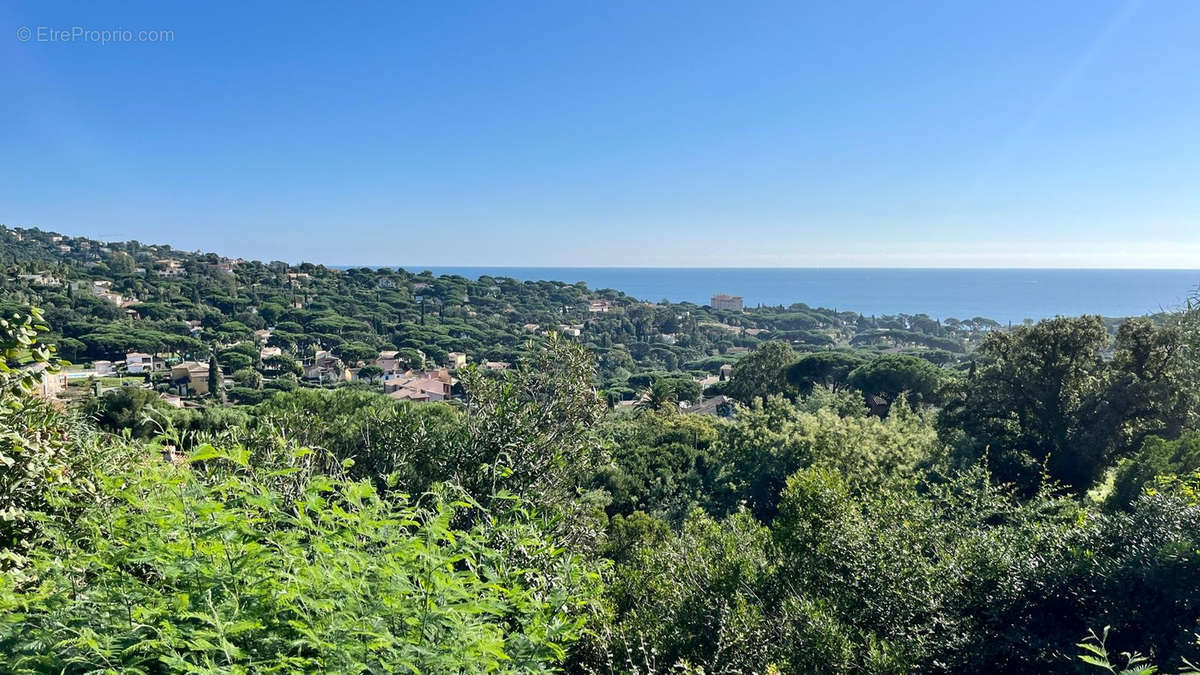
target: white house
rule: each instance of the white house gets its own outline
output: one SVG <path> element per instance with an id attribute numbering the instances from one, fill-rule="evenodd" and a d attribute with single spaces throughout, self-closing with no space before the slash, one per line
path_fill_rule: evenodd
<path id="1" fill-rule="evenodd" d="M 138 374 L 150 372 L 154 369 L 154 359 L 152 355 L 143 353 L 128 353 L 126 356 L 127 372 L 131 374 Z"/>

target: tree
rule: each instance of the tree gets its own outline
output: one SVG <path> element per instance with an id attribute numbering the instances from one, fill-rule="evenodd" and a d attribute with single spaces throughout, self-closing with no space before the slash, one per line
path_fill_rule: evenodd
<path id="1" fill-rule="evenodd" d="M 133 273 L 135 269 L 135 263 L 132 257 L 128 253 L 122 252 L 116 252 L 108 256 L 106 262 L 110 271 L 114 274 L 121 275 L 128 275 Z"/>
<path id="2" fill-rule="evenodd" d="M 264 367 L 276 372 L 283 374 L 291 374 L 298 376 L 303 375 L 303 368 L 299 362 L 289 356 L 282 354 L 269 356 L 264 361 Z"/>
<path id="3" fill-rule="evenodd" d="M 727 391 L 730 396 L 748 404 L 754 399 L 774 394 L 787 393 L 790 387 L 785 376 L 785 369 L 796 360 L 794 351 L 787 343 L 780 341 L 769 341 L 759 346 L 755 351 L 739 360 L 734 366 Z"/>
<path id="4" fill-rule="evenodd" d="M 657 662 L 663 671 L 689 672 L 687 665 L 703 665 L 703 672 L 769 673 L 779 671 L 771 667 L 778 628 L 788 623 L 780 616 L 769 611 L 778 604 L 778 593 L 771 588 L 770 532 L 743 512 L 720 523 L 697 512 L 688 517 L 678 535 L 672 537 L 653 525 L 645 525 L 639 535 L 646 537 L 620 553 L 627 561 L 616 569 L 610 594 L 614 597 L 617 615 L 610 628 L 612 662 L 634 664 Z M 819 672 L 809 667 L 785 672 Z M 655 672 L 631 667 L 632 672 Z M 624 535 L 624 526 L 614 534 Z"/>
<path id="5" fill-rule="evenodd" d="M 254 362 L 254 358 L 236 350 L 226 350 L 218 356 L 218 363 L 225 368 L 234 371 L 253 367 Z"/>
<path id="6" fill-rule="evenodd" d="M 1123 323 L 1117 333 L 1112 360 L 1105 362 L 1105 380 L 1101 393 L 1088 401 L 1085 415 L 1091 419 L 1090 427 L 1093 443 L 1113 443 L 1115 456 L 1124 456 L 1140 448 L 1147 436 L 1155 435 L 1174 440 L 1186 429 L 1196 427 L 1200 410 L 1200 364 L 1187 349 L 1187 334 L 1184 325 L 1173 321 L 1158 325 L 1146 318 L 1135 318 Z"/>
<path id="7" fill-rule="evenodd" d="M 791 385 L 802 391 L 809 391 L 815 386 L 822 386 L 832 392 L 837 392 L 849 386 L 849 374 L 868 360 L 857 352 L 833 351 L 823 351 L 809 354 L 801 357 L 786 369 L 786 378 Z"/>
<path id="8" fill-rule="evenodd" d="M 1177 326 L 1155 326 L 1144 320 L 1128 321 L 1119 331 L 1111 361 L 1103 358 L 1102 352 L 1110 343 L 1101 317 L 1059 318 L 1005 332 L 990 333 L 979 350 L 985 362 L 966 380 L 942 413 L 943 431 L 967 459 L 982 457 L 986 452 L 992 472 L 1001 480 L 1020 483 L 1028 492 L 1044 466 L 1050 477 L 1077 491 L 1086 490 L 1112 461 L 1135 451 L 1151 433 L 1170 439 L 1195 420 L 1196 393 L 1189 384 L 1198 365 L 1190 362 L 1182 345 L 1183 335 Z"/>
<path id="9" fill-rule="evenodd" d="M 1153 436 L 1149 437 L 1138 452 L 1118 465 L 1112 491 L 1106 505 L 1127 510 L 1145 490 L 1154 488 L 1158 477 L 1195 474 L 1200 468 L 1200 432 L 1191 432 L 1174 441 L 1169 441 Z"/>
<path id="10" fill-rule="evenodd" d="M 397 351 L 397 358 L 402 361 L 410 368 L 419 369 L 424 367 L 425 363 L 425 357 L 422 352 L 414 348 L 402 348 Z"/>
<path id="11" fill-rule="evenodd" d="M 221 381 L 221 372 L 218 364 L 216 355 L 214 354 L 209 357 L 208 368 L 207 383 L 210 396 L 215 398 L 219 397 L 219 392 Z"/>
<path id="12" fill-rule="evenodd" d="M 88 401 L 84 407 L 85 413 L 103 429 L 116 433 L 126 430 L 131 431 L 136 438 L 149 438 L 162 432 L 171 425 L 171 413 L 175 410 L 156 392 L 136 387 L 122 387 L 108 391 L 101 396 Z"/>
<path id="13" fill-rule="evenodd" d="M 36 515 L 47 507 L 48 487 L 53 486 L 63 469 L 63 460 L 69 455 L 58 441 L 63 431 L 58 425 L 45 422 L 55 414 L 48 404 L 39 401 L 30 395 L 45 375 L 45 370 L 57 369 L 53 348 L 40 342 L 40 335 L 50 330 L 38 308 L 25 312 L 16 312 L 0 319 L 0 511 L 5 515 L 0 520 L 0 555 L 11 551 L 18 556 L 33 545 L 39 528 L 35 521 Z M 5 559 L 0 565 L 0 571 L 6 570 L 13 563 Z"/>
<path id="14" fill-rule="evenodd" d="M 0 396 L 0 403 L 7 404 L 39 383 L 45 371 L 57 372 L 56 348 L 39 340 L 40 334 L 49 331 L 49 326 L 45 323 L 43 314 L 39 308 L 31 308 L 28 313 L 17 312 L 6 318 L 0 318 Z"/>
<path id="15" fill-rule="evenodd" d="M 56 345 L 59 353 L 64 359 L 74 362 L 80 360 L 87 348 L 86 344 L 79 340 L 71 338 L 62 338 L 57 341 Z"/>
<path id="16" fill-rule="evenodd" d="M 885 419 L 866 415 L 844 416 L 829 407 L 810 412 L 780 397 L 769 397 L 765 403 L 742 409 L 733 421 L 721 429 L 715 462 L 724 468 L 722 484 L 726 492 L 714 497 L 722 512 L 730 512 L 744 505 L 761 521 L 770 522 L 776 513 L 779 496 L 789 476 L 801 469 L 814 466 L 832 469 L 858 490 L 867 491 L 892 481 L 912 476 L 916 466 L 940 454 L 941 447 L 936 428 L 901 404 Z"/>
<path id="17" fill-rule="evenodd" d="M 699 383 L 689 377 L 684 377 L 672 376 L 663 380 L 673 391 L 676 400 L 680 402 L 697 403 L 701 401 L 703 393 Z"/>
<path id="18" fill-rule="evenodd" d="M 383 369 L 378 366 L 372 365 L 368 365 L 361 368 L 358 373 L 358 379 L 370 382 L 375 382 L 385 374 Z"/>
<path id="19" fill-rule="evenodd" d="M 355 341 L 339 345 L 332 350 L 340 358 L 348 364 L 353 365 L 374 358 L 377 354 L 377 350 L 370 345 L 360 342 Z"/>
<path id="20" fill-rule="evenodd" d="M 850 372 L 848 379 L 849 384 L 869 395 L 874 394 L 884 397 L 889 403 L 894 400 L 902 393 L 909 395 L 911 400 L 918 401 L 932 399 L 942 379 L 942 372 L 938 367 L 923 359 L 903 354 L 888 354 L 880 356 Z"/>
<path id="21" fill-rule="evenodd" d="M 268 325 L 274 325 L 279 319 L 286 312 L 286 308 L 277 303 L 264 303 L 259 309 L 259 314 Z"/>
<path id="22" fill-rule="evenodd" d="M 423 351 L 426 357 L 426 363 L 439 364 L 445 363 L 448 359 L 448 350 L 444 349 L 437 345 L 430 344 L 423 347 Z"/>
<path id="23" fill-rule="evenodd" d="M 241 368 L 233 373 L 232 377 L 237 384 L 244 388 L 255 389 L 262 389 L 263 383 L 263 377 L 261 373 L 251 368 Z"/>
<path id="24" fill-rule="evenodd" d="M 217 331 L 226 335 L 228 339 L 240 339 L 249 337 L 253 331 L 245 324 L 239 321 L 227 321 L 217 327 Z"/>
<path id="25" fill-rule="evenodd" d="M 657 411 L 674 409 L 678 399 L 675 389 L 668 380 L 656 380 L 648 389 L 644 390 L 639 400 L 635 405 L 636 409 Z"/>
<path id="26" fill-rule="evenodd" d="M 563 515 L 568 540 L 589 540 L 596 536 L 588 505 L 579 499 L 582 486 L 590 479 L 606 455 L 594 429 L 607 408 L 594 387 L 595 363 L 584 346 L 565 340 L 556 332 L 532 344 L 515 368 L 507 370 L 499 377 L 486 377 L 475 367 L 461 374 L 469 413 L 465 421 L 466 440 L 456 459 L 456 473 L 471 493 L 482 497 L 504 489 Z"/>

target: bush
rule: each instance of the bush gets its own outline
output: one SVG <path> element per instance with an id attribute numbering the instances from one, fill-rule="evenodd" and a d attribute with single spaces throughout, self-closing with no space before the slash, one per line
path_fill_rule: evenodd
<path id="1" fill-rule="evenodd" d="M 1120 463 L 1117 470 L 1113 490 L 1107 502 L 1110 507 L 1127 509 L 1146 489 L 1155 487 L 1157 476 L 1186 475 L 1200 470 L 1200 432 L 1191 432 L 1175 441 L 1167 441 L 1158 437 L 1149 437 L 1136 454 Z"/>
<path id="2" fill-rule="evenodd" d="M 481 512 L 445 491 L 420 504 L 381 498 L 371 485 L 324 476 L 251 468 L 246 449 L 203 446 L 192 456 L 189 468 L 151 460 L 114 475 L 97 475 L 103 501 L 72 518 L 51 520 L 22 572 L 0 579 L 0 645 L 8 667 L 16 671 L 147 670 L 287 670 L 456 672 L 469 671 L 527 672 L 552 670 L 581 632 L 599 577 L 577 558 L 548 543 L 539 533 L 536 512 L 513 501 L 505 512 Z M 470 512 L 473 525 L 459 530 L 452 525 Z"/>

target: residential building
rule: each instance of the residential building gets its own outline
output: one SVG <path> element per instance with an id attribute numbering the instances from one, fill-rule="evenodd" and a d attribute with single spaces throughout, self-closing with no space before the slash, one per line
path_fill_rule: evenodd
<path id="1" fill-rule="evenodd" d="M 324 382 L 349 381 L 351 374 L 342 361 L 329 351 L 319 350 L 312 361 L 304 365 L 304 378 Z"/>
<path id="2" fill-rule="evenodd" d="M 710 306 L 714 309 L 722 310 L 743 311 L 743 297 L 739 296 L 733 296 L 725 294 L 716 294 L 712 296 Z"/>
<path id="3" fill-rule="evenodd" d="M 155 273 L 160 277 L 169 278 L 173 278 L 186 276 L 187 272 L 183 265 L 179 260 L 171 259 L 161 259 L 156 261 L 156 265 L 160 268 Z"/>
<path id="4" fill-rule="evenodd" d="M 447 356 L 447 367 L 451 369 L 455 369 L 466 366 L 467 362 L 467 356 L 465 353 L 455 352 L 450 352 Z"/>
<path id="5" fill-rule="evenodd" d="M 61 282 L 47 273 L 39 273 L 35 274 L 19 274 L 18 278 L 31 284 L 37 286 L 61 286 Z"/>
<path id="6" fill-rule="evenodd" d="M 723 395 L 719 395 L 703 401 L 697 405 L 689 406 L 682 409 L 689 414 L 703 414 L 714 415 L 720 417 L 732 417 L 735 408 L 733 399 Z"/>
<path id="7" fill-rule="evenodd" d="M 425 402 L 430 400 L 430 395 L 419 390 L 407 389 L 399 389 L 389 393 L 388 396 L 395 399 L 412 401 L 417 402 Z"/>
<path id="8" fill-rule="evenodd" d="M 378 367 L 386 373 L 395 373 L 403 370 L 403 366 L 402 362 L 398 357 L 398 351 L 392 350 L 388 350 L 380 352 L 372 364 Z"/>
<path id="9" fill-rule="evenodd" d="M 150 372 L 155 369 L 155 360 L 152 355 L 143 353 L 126 353 L 126 371 L 130 374 L 140 374 Z"/>
<path id="10" fill-rule="evenodd" d="M 40 374 L 40 378 L 32 391 L 34 396 L 48 400 L 52 400 L 66 389 L 68 380 L 66 373 L 61 371 L 56 373 L 49 372 L 45 364 L 38 363 L 25 369 Z"/>
<path id="11" fill-rule="evenodd" d="M 102 281 L 85 281 L 71 282 L 70 286 L 74 290 L 85 290 L 91 293 L 95 296 L 113 303 L 121 307 L 127 307 L 138 302 L 136 298 L 127 298 L 111 290 L 111 281 L 104 280 Z"/>
<path id="12" fill-rule="evenodd" d="M 126 304 L 126 299 L 119 294 L 105 291 L 104 292 L 96 293 L 96 296 L 119 306 Z"/>
<path id="13" fill-rule="evenodd" d="M 207 363 L 192 361 L 179 363 L 171 369 L 171 381 L 178 389 L 179 395 L 195 395 L 202 396 L 210 393 L 208 381 L 209 368 Z"/>
<path id="14" fill-rule="evenodd" d="M 593 300 L 588 302 L 588 311 L 594 313 L 607 313 L 612 307 L 611 301 L 605 300 Z"/>
<path id="15" fill-rule="evenodd" d="M 433 371 L 416 371 L 410 370 L 403 373 L 392 373 L 385 376 L 383 382 L 385 393 L 395 398 L 401 398 L 409 400 L 418 400 L 441 401 L 451 398 L 453 385 L 457 382 L 445 368 Z"/>

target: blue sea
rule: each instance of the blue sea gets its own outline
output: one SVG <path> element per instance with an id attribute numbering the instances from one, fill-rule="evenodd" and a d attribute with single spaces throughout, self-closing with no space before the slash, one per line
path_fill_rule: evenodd
<path id="1" fill-rule="evenodd" d="M 747 307 L 799 303 L 871 315 L 924 313 L 939 319 L 983 316 L 1005 323 L 1063 315 L 1098 314 L 1111 317 L 1133 316 L 1180 308 L 1200 284 L 1200 270 L 1003 269 L 949 269 L 743 268 L 739 269 L 685 268 L 436 267 L 404 266 L 409 271 L 429 270 L 439 275 L 452 274 L 475 279 L 482 275 L 511 277 L 522 280 L 551 280 L 573 283 L 583 281 L 592 289 L 613 288 L 640 299 L 656 302 L 662 299 L 707 304 L 716 292 L 743 296 Z"/>

